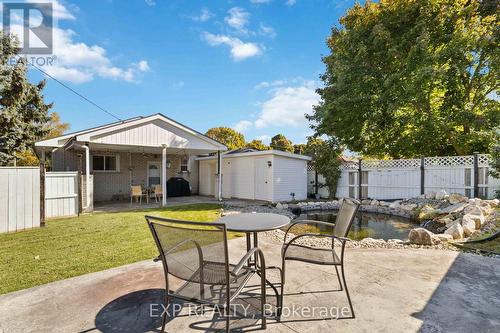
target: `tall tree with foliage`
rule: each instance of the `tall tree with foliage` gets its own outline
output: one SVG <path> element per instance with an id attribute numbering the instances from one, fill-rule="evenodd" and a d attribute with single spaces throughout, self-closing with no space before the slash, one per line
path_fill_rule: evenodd
<path id="1" fill-rule="evenodd" d="M 319 186 L 324 186 L 328 187 L 330 199 L 331 198 L 335 197 L 337 186 L 341 173 L 340 169 L 341 159 L 340 157 L 343 150 L 336 140 L 329 140 L 325 141 L 316 137 L 309 137 L 305 149 L 305 155 L 312 157 L 311 163 L 317 173 L 322 175 L 325 179 L 325 184 L 319 184 Z"/>
<path id="2" fill-rule="evenodd" d="M 225 127 L 216 127 L 208 130 L 206 133 L 207 136 L 227 146 L 231 150 L 245 147 L 245 140 L 244 135 L 240 133 L 231 128 Z"/>
<path id="3" fill-rule="evenodd" d="M 255 149 L 260 151 L 269 149 L 270 148 L 266 145 L 260 140 L 254 139 L 246 144 L 246 147 Z"/>
<path id="4" fill-rule="evenodd" d="M 272 137 L 270 145 L 271 149 L 284 151 L 293 153 L 294 149 L 293 146 L 292 141 L 288 139 L 282 134 L 278 134 L 273 137 Z"/>
<path id="5" fill-rule="evenodd" d="M 300 144 L 295 144 L 293 145 L 294 153 L 297 154 L 304 154 L 306 150 L 307 145 L 302 143 Z"/>
<path id="6" fill-rule="evenodd" d="M 26 60 L 21 58 L 13 65 L 9 63 L 9 60 L 17 56 L 19 52 L 18 41 L 12 37 L 4 34 L 0 31 L 1 52 L 0 55 L 0 165 L 4 165 L 13 161 L 16 157 L 16 153 L 21 153 L 32 147 L 34 142 L 45 136 L 48 132 L 46 125 L 50 118 L 48 113 L 52 105 L 44 103 L 44 98 L 42 92 L 46 82 L 42 81 L 37 84 L 30 83 L 27 78 L 27 67 Z"/>
<path id="7" fill-rule="evenodd" d="M 497 3 L 491 0 L 476 1 L 466 0 L 381 0 L 377 2 L 366 1 L 365 5 L 355 4 L 340 21 L 342 26 L 333 28 L 327 43 L 332 53 L 323 58 L 327 71 L 321 76 L 325 87 L 317 90 L 322 100 L 309 117 L 317 134 L 325 134 L 336 138 L 350 150 L 373 156 L 412 157 L 423 155 L 457 155 L 470 154 L 475 151 L 486 152 L 493 138 L 491 129 L 500 123 L 500 101 L 494 97 L 500 85 L 498 73 L 500 54 L 498 50 L 499 37 Z"/>
<path id="8" fill-rule="evenodd" d="M 62 122 L 60 117 L 57 112 L 51 112 L 49 120 L 45 126 L 48 133 L 41 139 L 48 139 L 60 136 L 64 134 L 64 132 L 68 131 L 70 127 L 69 123 Z M 29 147 L 24 151 L 16 153 L 17 165 L 24 166 L 34 166 L 39 164 L 39 160 L 34 152 L 33 147 Z"/>

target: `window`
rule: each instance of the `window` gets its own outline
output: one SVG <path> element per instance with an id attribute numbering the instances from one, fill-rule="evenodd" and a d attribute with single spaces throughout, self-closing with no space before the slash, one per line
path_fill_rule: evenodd
<path id="1" fill-rule="evenodd" d="M 118 156 L 112 155 L 93 155 L 92 158 L 92 167 L 93 171 L 111 172 L 118 171 L 119 171 L 119 167 Z"/>
<path id="2" fill-rule="evenodd" d="M 356 196 L 356 180 L 357 172 L 349 172 L 348 175 L 348 182 L 349 188 L 348 186 L 349 192 L 349 197 L 351 198 L 355 198 Z"/>
<path id="3" fill-rule="evenodd" d="M 182 157 L 181 156 L 180 171 L 182 172 L 186 172 L 190 171 L 188 169 L 189 158 L 186 156 Z"/>

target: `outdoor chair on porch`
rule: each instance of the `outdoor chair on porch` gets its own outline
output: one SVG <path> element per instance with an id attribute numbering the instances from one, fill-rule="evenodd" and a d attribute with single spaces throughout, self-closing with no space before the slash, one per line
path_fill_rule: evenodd
<path id="1" fill-rule="evenodd" d="M 173 298 L 217 308 L 219 313 L 224 313 L 226 332 L 229 332 L 231 306 L 251 277 L 258 273 L 260 280 L 260 309 L 262 316 L 261 323 L 263 330 L 266 326 L 266 318 L 264 314 L 264 305 L 266 301 L 266 277 L 264 256 L 261 250 L 255 246 L 235 265 L 229 263 L 228 248 L 226 225 L 222 223 L 208 223 L 183 221 L 145 216 L 159 251 L 160 255 L 154 260 L 161 260 L 163 264 L 166 288 L 165 301 L 165 309 Z M 245 266 L 249 259 L 257 254 L 260 262 L 259 268 Z M 181 287 L 170 290 L 173 286 L 169 281 L 169 275 L 181 280 Z M 161 332 L 164 332 L 167 319 L 167 311 L 164 312 Z"/>
<path id="2" fill-rule="evenodd" d="M 132 185 L 131 188 L 130 198 L 131 198 L 130 204 L 132 205 L 134 198 L 142 205 L 142 197 L 146 195 L 143 191 L 141 186 L 139 185 Z"/>
<path id="3" fill-rule="evenodd" d="M 326 222 L 307 220 L 300 220 L 294 223 L 287 229 L 284 240 L 281 252 L 282 256 L 282 264 L 281 307 L 283 306 L 283 297 L 285 281 L 285 267 L 286 261 L 299 261 L 313 264 L 324 265 L 334 265 L 341 291 L 345 289 L 351 312 L 352 318 L 356 318 L 354 312 L 346 282 L 344 270 L 344 253 L 346 242 L 349 241 L 348 234 L 360 204 L 354 200 L 344 199 L 337 216 L 335 224 Z M 306 243 L 308 239 L 323 238 L 331 239 L 331 246 L 326 247 L 314 246 L 310 246 Z M 287 239 L 287 234 L 293 234 L 293 238 L 288 242 Z M 343 285 L 340 278 L 338 267 L 340 267 Z M 335 247 L 336 242 L 339 246 Z"/>
<path id="4" fill-rule="evenodd" d="M 163 195 L 163 190 L 162 185 L 154 185 L 153 188 L 153 193 L 156 203 L 160 202 L 159 201 L 159 199 L 161 199 Z"/>

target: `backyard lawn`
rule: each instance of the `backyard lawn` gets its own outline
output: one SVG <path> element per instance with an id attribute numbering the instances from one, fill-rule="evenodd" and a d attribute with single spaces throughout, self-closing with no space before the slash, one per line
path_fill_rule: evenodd
<path id="1" fill-rule="evenodd" d="M 201 221 L 213 221 L 219 217 L 220 211 L 220 206 L 216 204 L 196 204 L 162 209 L 158 208 L 125 212 L 103 213 L 53 220 L 49 220 L 44 227 L 16 233 L 0 235 L 0 294 L 6 293 L 39 285 L 54 281 L 123 265 L 155 257 L 158 253 L 144 216 L 151 215 L 179 219 Z"/>

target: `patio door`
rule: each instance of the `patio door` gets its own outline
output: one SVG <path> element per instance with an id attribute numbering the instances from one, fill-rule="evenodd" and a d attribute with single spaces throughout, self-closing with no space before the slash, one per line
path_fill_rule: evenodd
<path id="1" fill-rule="evenodd" d="M 149 161 L 147 167 L 147 186 L 150 187 L 154 185 L 160 185 L 162 177 L 161 176 L 161 162 L 153 161 L 155 162 Z"/>

